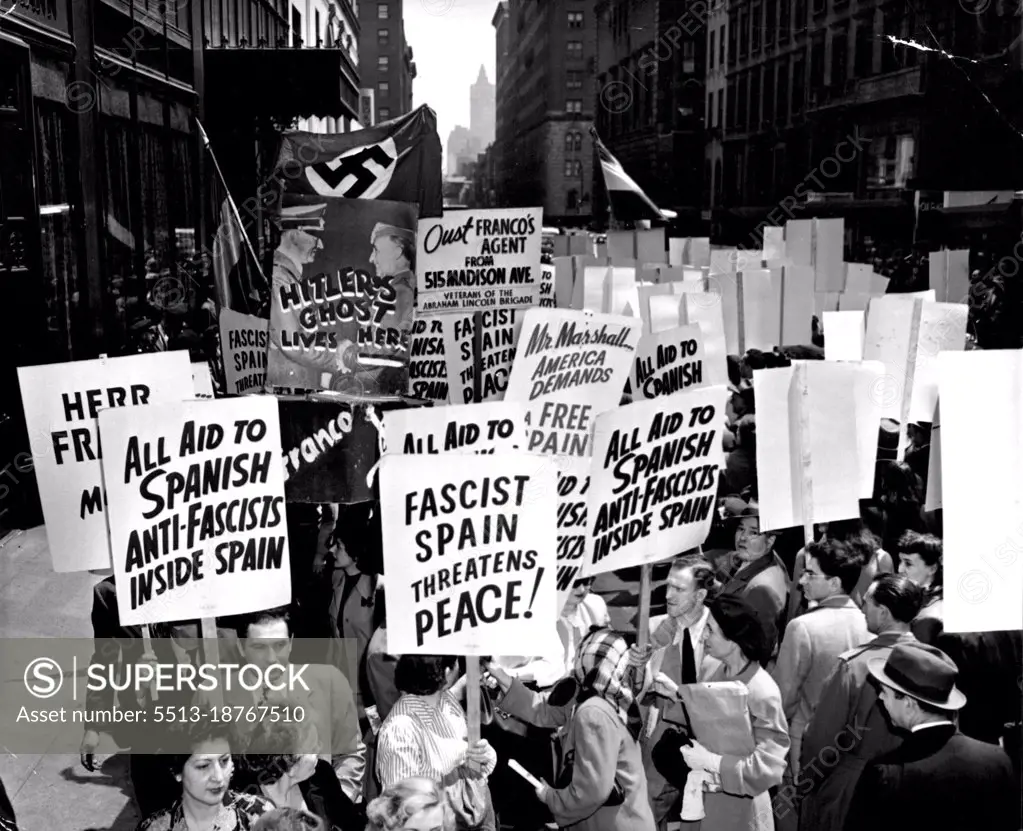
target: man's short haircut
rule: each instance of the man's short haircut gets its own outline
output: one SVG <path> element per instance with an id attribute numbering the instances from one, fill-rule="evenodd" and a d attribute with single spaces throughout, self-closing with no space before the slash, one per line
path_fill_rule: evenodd
<path id="1" fill-rule="evenodd" d="M 707 598 L 705 602 L 709 602 L 713 600 L 720 588 L 720 584 L 713 566 L 705 557 L 699 554 L 686 554 L 676 557 L 672 562 L 670 572 L 686 570 L 690 571 L 696 591 L 702 589 L 707 590 Z"/>
<path id="2" fill-rule="evenodd" d="M 235 620 L 235 626 L 238 637 L 243 639 L 248 637 L 249 626 L 264 624 L 282 620 L 286 623 L 289 636 L 293 634 L 290 609 L 288 606 L 281 606 L 249 614 L 239 615 Z"/>
<path id="3" fill-rule="evenodd" d="M 873 580 L 871 586 L 871 595 L 873 602 L 887 609 L 897 621 L 908 624 L 915 619 L 923 604 L 923 590 L 904 574 L 879 574 Z"/>
<path id="4" fill-rule="evenodd" d="M 849 594 L 855 587 L 860 577 L 863 565 L 860 551 L 855 547 L 847 543 L 828 539 L 824 541 L 813 541 L 807 547 L 807 555 L 815 558 L 824 576 L 828 578 L 835 577 L 839 579 L 843 593 Z"/>

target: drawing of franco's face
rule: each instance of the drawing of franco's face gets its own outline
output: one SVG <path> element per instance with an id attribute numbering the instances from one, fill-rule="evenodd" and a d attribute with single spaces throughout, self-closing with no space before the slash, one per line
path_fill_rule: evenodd
<path id="1" fill-rule="evenodd" d="M 374 241 L 370 262 L 380 276 L 392 276 L 409 269 L 409 264 L 398 241 L 393 237 L 381 234 Z"/>
<path id="2" fill-rule="evenodd" d="M 302 263 L 306 263 L 310 262 L 315 258 L 317 251 L 323 248 L 322 240 L 317 236 L 301 230 L 293 230 L 286 232 L 285 237 L 290 245 L 296 252 L 301 259 Z"/>

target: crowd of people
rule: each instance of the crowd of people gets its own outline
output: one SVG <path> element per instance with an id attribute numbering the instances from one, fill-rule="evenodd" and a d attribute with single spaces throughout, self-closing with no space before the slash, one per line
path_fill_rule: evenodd
<path id="1" fill-rule="evenodd" d="M 860 517 L 816 527 L 813 541 L 801 529 L 761 529 L 756 477 L 756 403 L 751 382 L 754 369 L 787 363 L 789 349 L 729 359 L 731 389 L 718 510 L 705 546 L 678 555 L 652 592 L 654 611 L 642 632 L 613 630 L 602 577 L 578 581 L 542 654 L 480 658 L 481 689 L 467 689 L 466 658 L 388 652 L 380 513 L 377 505 L 288 505 L 293 600 L 290 606 L 217 621 L 220 647 L 257 666 L 310 663 L 306 693 L 234 690 L 224 703 L 304 706 L 303 723 L 176 723 L 157 738 L 128 724 L 112 738 L 130 749 L 130 775 L 143 831 L 339 829 L 343 831 L 431 831 L 568 828 L 584 831 L 662 831 L 698 822 L 705 831 L 912 828 L 1020 831 L 1021 632 L 949 633 L 944 632 L 941 516 L 922 507 L 930 454 L 928 425 L 914 425 L 900 454 L 898 424 L 881 423 L 874 496 L 861 502 Z M 98 661 L 117 666 L 147 660 L 195 664 L 205 646 L 197 620 L 153 627 L 154 656 L 144 656 L 141 628 L 120 626 L 114 578 L 95 585 L 92 616 Z M 709 681 L 742 693 L 718 714 L 693 689 Z M 101 733 L 111 725 L 86 724 L 80 763 L 93 771 Z M 471 695 L 480 695 L 481 739 L 470 744 L 466 712 Z M 89 712 L 116 705 L 110 691 L 90 693 Z M 195 703 L 186 691 L 159 697 L 162 705 Z M 745 733 L 726 720 L 728 707 L 740 707 Z M 536 777 L 531 783 L 508 765 L 512 759 Z M 131 706 L 152 706 L 145 689 Z M 799 357 L 820 357 L 806 347 Z"/>

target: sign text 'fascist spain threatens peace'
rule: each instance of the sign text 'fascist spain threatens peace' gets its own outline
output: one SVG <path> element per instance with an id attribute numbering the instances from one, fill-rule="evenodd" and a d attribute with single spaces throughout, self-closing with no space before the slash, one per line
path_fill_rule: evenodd
<path id="1" fill-rule="evenodd" d="M 151 408 L 143 421 L 121 410 L 100 413 L 100 430 L 109 454 L 105 461 L 104 476 L 108 490 L 114 574 L 119 587 L 118 606 L 123 626 L 239 614 L 290 602 L 290 576 L 278 410 L 275 397 L 190 402 Z"/>
<path id="2" fill-rule="evenodd" d="M 528 450 L 542 454 L 592 456 L 592 432 L 596 415 L 618 406 L 640 341 L 642 326 L 635 318 L 559 309 L 530 309 L 525 315 L 505 400 L 525 402 L 527 407 Z"/>
<path id="3" fill-rule="evenodd" d="M 506 309 L 525 308 L 539 304 L 541 287 L 542 208 L 511 208 L 447 213 L 440 219 L 420 219 L 418 227 L 418 288 L 417 309 L 419 316 L 502 308 Z"/>
<path id="4" fill-rule="evenodd" d="M 388 576 L 388 636 L 390 648 L 394 653 L 467 655 L 509 654 L 523 644 L 545 642 L 555 622 L 556 473 L 553 467 L 529 454 L 503 452 L 492 455 L 460 455 L 456 464 L 441 464 L 429 455 L 385 455 L 379 472 L 385 571 Z"/>
<path id="5" fill-rule="evenodd" d="M 592 478 L 587 510 L 588 542 L 592 548 L 583 573 L 590 575 L 663 560 L 704 543 L 711 526 L 723 453 L 720 429 L 727 388 L 716 386 L 630 404 L 598 416 L 595 432 Z"/>
<path id="6" fill-rule="evenodd" d="M 47 541 L 55 572 L 68 572 L 110 568 L 103 485 L 101 442 L 96 420 L 100 411 L 182 401 L 195 396 L 188 351 L 177 351 L 19 368 L 19 380 L 35 470 L 46 524 Z"/>

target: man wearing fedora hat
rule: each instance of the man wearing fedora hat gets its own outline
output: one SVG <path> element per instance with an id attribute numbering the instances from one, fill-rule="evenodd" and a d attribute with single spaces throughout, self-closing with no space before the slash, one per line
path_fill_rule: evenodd
<path id="1" fill-rule="evenodd" d="M 928 831 L 1019 831 L 1020 823 L 1018 789 L 1008 757 L 1001 749 L 960 734 L 954 717 L 967 701 L 955 685 L 958 669 L 944 652 L 925 644 L 910 642 L 896 645 L 886 659 L 871 659 L 868 672 L 880 686 L 880 701 L 894 727 L 908 734 L 900 747 L 875 759 L 859 779 L 845 827 L 847 831 L 900 831 L 918 828 Z"/>

